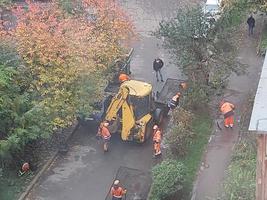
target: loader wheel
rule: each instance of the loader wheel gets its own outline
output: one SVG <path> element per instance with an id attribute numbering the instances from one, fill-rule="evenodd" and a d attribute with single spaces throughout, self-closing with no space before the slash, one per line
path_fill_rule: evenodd
<path id="1" fill-rule="evenodd" d="M 155 124 L 160 125 L 163 121 L 163 110 L 159 108 L 155 108 L 157 109 L 154 111 L 154 123 L 157 123 Z"/>

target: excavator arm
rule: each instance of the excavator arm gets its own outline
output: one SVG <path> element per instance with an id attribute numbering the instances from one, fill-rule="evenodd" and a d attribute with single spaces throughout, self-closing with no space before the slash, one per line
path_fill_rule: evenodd
<path id="1" fill-rule="evenodd" d="M 131 130 L 135 125 L 135 119 L 133 111 L 132 106 L 129 105 L 127 101 L 127 98 L 129 94 L 129 89 L 126 87 L 120 87 L 120 88 L 117 94 L 113 97 L 111 102 L 106 112 L 105 120 L 107 121 L 111 121 L 116 120 L 118 115 L 118 111 L 122 108 L 122 125 L 121 136 L 122 140 L 127 140 Z"/>

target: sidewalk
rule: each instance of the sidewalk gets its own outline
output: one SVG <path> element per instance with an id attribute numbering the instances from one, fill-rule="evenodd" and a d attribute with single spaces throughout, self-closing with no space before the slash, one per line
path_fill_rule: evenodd
<path id="1" fill-rule="evenodd" d="M 206 152 L 203 158 L 202 164 L 193 190 L 192 200 L 213 200 L 220 199 L 219 197 L 223 189 L 222 184 L 225 176 L 225 172 L 230 162 L 234 146 L 238 138 L 239 129 L 238 124 L 242 111 L 246 105 L 245 104 L 246 97 L 250 94 L 255 95 L 259 77 L 263 62 L 263 58 L 257 56 L 256 52 L 257 43 L 259 39 L 263 21 L 260 16 L 256 18 L 257 26 L 255 30 L 255 33 L 252 37 L 248 37 L 246 27 L 242 27 L 240 31 L 242 35 L 242 44 L 239 50 L 238 58 L 243 64 L 247 64 L 249 66 L 247 70 L 248 74 L 241 76 L 237 76 L 235 75 L 231 76 L 228 87 L 225 92 L 224 97 L 236 105 L 235 126 L 233 130 L 224 128 L 223 124 L 220 124 L 221 130 L 215 125 L 214 128 L 214 132 L 210 139 Z M 215 122 L 218 121 L 223 122 L 223 119 L 216 119 Z"/>

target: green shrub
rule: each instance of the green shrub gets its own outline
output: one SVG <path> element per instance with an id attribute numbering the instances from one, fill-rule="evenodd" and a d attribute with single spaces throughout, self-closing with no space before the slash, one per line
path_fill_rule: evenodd
<path id="1" fill-rule="evenodd" d="M 224 185 L 225 191 L 225 199 L 232 200 L 240 199 L 241 200 L 248 200 L 255 199 L 256 179 L 256 152 L 255 143 L 248 140 L 244 141 L 243 139 L 236 147 L 232 160 L 227 172 L 228 175 Z"/>
<path id="2" fill-rule="evenodd" d="M 181 157 L 185 156 L 188 152 L 188 145 L 191 144 L 192 140 L 195 135 L 194 133 L 190 131 L 185 129 L 181 124 L 177 124 L 179 125 L 176 125 L 171 129 L 166 138 L 169 152 L 171 155 Z"/>
<path id="3" fill-rule="evenodd" d="M 230 4 L 229 6 L 224 7 L 221 17 L 218 24 L 221 26 L 221 29 L 231 29 L 236 27 L 242 23 L 246 14 L 247 14 L 248 9 L 251 8 L 251 5 L 247 3 L 249 2 L 246 0 L 233 0 Z"/>
<path id="4" fill-rule="evenodd" d="M 190 112 L 186 110 L 181 107 L 180 107 L 176 109 L 172 112 L 172 115 L 171 124 L 181 124 L 185 129 L 190 130 L 192 129 L 192 122 L 194 115 Z"/>
<path id="5" fill-rule="evenodd" d="M 149 199 L 152 200 L 161 200 L 170 196 L 180 191 L 183 187 L 185 174 L 185 170 L 184 165 L 180 162 L 173 160 L 168 159 L 159 164 L 155 166 L 154 166 L 152 170 L 152 174 L 153 182 Z"/>
<path id="6" fill-rule="evenodd" d="M 264 56 L 266 52 L 267 48 L 267 24 L 265 24 L 262 32 L 262 36 L 260 42 L 258 52 L 258 54 Z"/>
<path id="7" fill-rule="evenodd" d="M 203 85 L 193 84 L 194 83 L 190 84 L 190 88 L 186 92 L 186 98 L 185 98 L 183 107 L 189 110 L 196 110 L 206 104 L 209 100 L 209 96 L 208 95 L 209 89 L 207 86 Z"/>
<path id="8" fill-rule="evenodd" d="M 178 157 L 185 156 L 187 153 L 188 145 L 191 144 L 192 140 L 195 135 L 191 130 L 192 126 L 192 121 L 193 117 L 192 113 L 191 113 L 187 111 L 182 108 L 180 108 L 173 111 L 172 116 L 170 123 L 173 126 L 169 126 L 171 127 L 168 131 L 165 138 L 165 144 L 166 142 L 168 148 L 167 149 L 168 153 L 175 157 L 178 156 Z"/>

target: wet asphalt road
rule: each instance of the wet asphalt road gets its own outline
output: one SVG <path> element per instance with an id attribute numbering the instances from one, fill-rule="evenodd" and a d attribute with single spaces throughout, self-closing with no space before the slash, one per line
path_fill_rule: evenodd
<path id="1" fill-rule="evenodd" d="M 113 181 L 119 166 L 128 167 L 142 170 L 148 172 L 155 163 L 152 157 L 152 146 L 150 142 L 141 145 L 125 143 L 121 141 L 118 137 L 113 137 L 111 143 L 110 152 L 104 154 L 99 143 L 95 137 L 95 130 L 90 126 L 85 126 L 79 128 L 72 140 L 69 152 L 64 156 L 60 156 L 43 176 L 37 185 L 32 191 L 27 199 L 36 200 L 104 200 Z M 178 68 L 171 63 L 168 54 L 160 48 L 161 41 L 151 36 L 151 32 L 156 28 L 160 20 L 170 18 L 178 7 L 190 4 L 185 0 L 181 1 L 175 0 L 120 0 L 121 4 L 132 17 L 141 38 L 132 45 L 135 49 L 133 59 L 131 63 L 132 75 L 133 79 L 143 80 L 152 83 L 155 91 L 160 90 L 164 83 L 156 82 L 155 75 L 152 70 L 152 63 L 155 57 L 160 56 L 165 63 L 162 72 L 165 80 L 167 77 L 174 78 L 181 78 Z"/>

